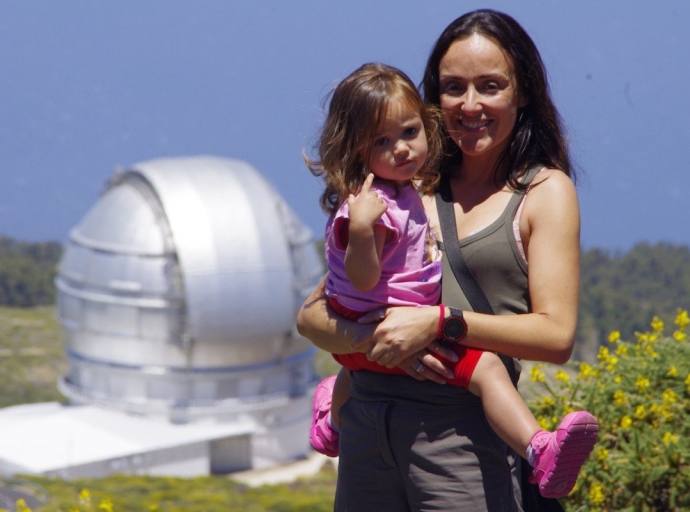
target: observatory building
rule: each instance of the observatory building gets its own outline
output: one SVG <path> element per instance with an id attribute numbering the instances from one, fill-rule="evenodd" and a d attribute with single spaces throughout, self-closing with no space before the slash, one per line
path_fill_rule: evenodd
<path id="1" fill-rule="evenodd" d="M 0 428 L 36 429 L 41 422 L 47 431 L 53 457 L 36 455 L 29 463 L 9 456 L 0 439 L 0 472 L 23 472 L 71 477 L 101 476 L 116 472 L 183 475 L 219 473 L 270 466 L 303 457 L 309 452 L 308 434 L 314 381 L 313 360 L 316 349 L 294 329 L 297 310 L 325 272 L 309 231 L 267 181 L 246 162 L 215 157 L 163 158 L 139 163 L 114 174 L 97 201 L 70 233 L 56 278 L 59 319 L 66 333 L 69 370 L 58 384 L 70 405 L 19 406 L 0 418 Z"/>

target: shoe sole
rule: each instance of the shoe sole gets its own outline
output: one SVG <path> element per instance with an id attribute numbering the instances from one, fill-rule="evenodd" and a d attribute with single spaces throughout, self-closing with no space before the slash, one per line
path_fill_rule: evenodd
<path id="1" fill-rule="evenodd" d="M 598 438 L 599 427 L 596 419 L 590 413 L 572 413 L 572 418 L 565 417 L 559 426 L 558 431 L 565 430 L 565 436 L 560 440 L 561 449 L 552 462 L 550 470 L 542 479 L 539 487 L 541 495 L 548 498 L 558 498 L 566 496 L 570 493 L 575 485 L 581 468 L 589 456 Z"/>

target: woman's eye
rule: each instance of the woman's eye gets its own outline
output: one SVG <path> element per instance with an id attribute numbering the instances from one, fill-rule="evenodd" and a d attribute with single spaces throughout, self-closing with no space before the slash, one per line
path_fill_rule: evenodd
<path id="1" fill-rule="evenodd" d="M 442 88 L 442 93 L 458 95 L 456 94 L 462 94 L 464 90 L 459 84 L 452 82 L 451 83 L 445 84 Z"/>
<path id="2" fill-rule="evenodd" d="M 494 82 L 489 82 L 483 85 L 484 92 L 485 91 L 489 93 L 495 92 L 499 90 L 499 86 L 498 83 Z"/>

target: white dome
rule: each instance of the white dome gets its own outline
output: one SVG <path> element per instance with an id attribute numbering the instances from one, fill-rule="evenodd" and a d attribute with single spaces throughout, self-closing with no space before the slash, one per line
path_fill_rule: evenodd
<path id="1" fill-rule="evenodd" d="M 170 408 L 216 408 L 284 395 L 295 396 L 303 394 L 313 379 L 313 346 L 294 332 L 295 313 L 324 272 L 310 233 L 280 196 L 254 168 L 240 161 L 213 157 L 161 158 L 136 164 L 112 176 L 100 198 L 70 234 L 56 277 L 59 316 L 67 334 L 70 372 L 62 381 L 62 389 L 72 400 L 101 402 L 146 411 Z"/>

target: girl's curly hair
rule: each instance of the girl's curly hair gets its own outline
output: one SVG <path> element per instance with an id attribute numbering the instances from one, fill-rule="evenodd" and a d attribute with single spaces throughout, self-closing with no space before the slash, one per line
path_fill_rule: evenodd
<path id="1" fill-rule="evenodd" d="M 413 179 L 419 190 L 425 193 L 433 190 L 439 182 L 438 163 L 441 157 L 442 147 L 440 126 L 441 118 L 439 110 L 434 107 L 427 107 L 413 83 L 405 73 L 394 67 L 377 63 L 368 63 L 360 67 L 341 82 L 332 92 L 327 118 L 321 131 L 318 147 L 319 160 L 311 160 L 304 155 L 305 163 L 313 175 L 324 177 L 325 189 L 320 198 L 320 204 L 325 213 L 334 213 L 349 194 L 358 192 L 369 172 L 367 164 L 376 133 L 385 119 L 388 107 L 392 101 L 400 100 L 419 113 L 425 130 L 428 146 L 428 154 L 426 162 Z"/>

